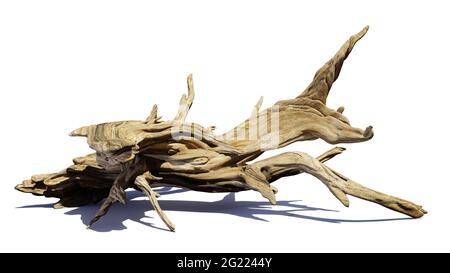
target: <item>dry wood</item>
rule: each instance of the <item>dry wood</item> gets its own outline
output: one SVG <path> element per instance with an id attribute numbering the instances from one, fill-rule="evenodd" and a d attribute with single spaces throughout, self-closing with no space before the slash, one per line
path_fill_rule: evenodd
<path id="1" fill-rule="evenodd" d="M 71 136 L 84 136 L 95 153 L 73 159 L 73 165 L 57 173 L 35 175 L 16 186 L 17 190 L 61 199 L 54 205 L 55 208 L 79 206 L 98 202 L 105 199 L 89 226 L 105 215 L 114 202 L 126 203 L 125 189 L 131 187 L 144 192 L 159 215 L 171 231 L 175 228 L 160 207 L 154 187 L 169 185 L 207 192 L 235 192 L 252 189 L 257 191 L 272 204 L 276 204 L 276 188 L 269 184 L 280 178 L 305 172 L 319 179 L 343 205 L 350 206 L 347 194 L 370 201 L 415 218 L 423 216 L 426 212 L 422 207 L 408 201 L 372 190 L 357 183 L 326 166 L 324 162 L 345 150 L 337 147 L 316 158 L 301 152 L 287 152 L 260 161 L 252 162 L 265 151 L 283 147 L 297 141 L 321 139 L 331 144 L 361 142 L 373 138 L 372 126 L 362 129 L 352 127 L 343 113 L 344 106 L 334 110 L 327 107 L 326 102 L 331 86 L 338 77 L 344 61 L 352 50 L 354 45 L 369 30 L 366 26 L 362 31 L 350 37 L 333 57 L 317 71 L 310 85 L 297 98 L 280 101 L 270 108 L 260 111 L 262 98 L 258 101 L 250 118 L 223 135 L 214 135 L 214 127 L 205 128 L 197 124 L 184 121 L 194 100 L 194 88 L 191 74 L 187 78 L 188 94 L 182 96 L 178 112 L 173 120 L 161 121 L 155 104 L 146 121 L 120 121 L 82 127 L 73 131 Z"/>

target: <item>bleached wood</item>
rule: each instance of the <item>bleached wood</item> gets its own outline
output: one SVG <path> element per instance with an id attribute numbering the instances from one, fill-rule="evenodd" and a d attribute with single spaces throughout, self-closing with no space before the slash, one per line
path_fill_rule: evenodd
<path id="1" fill-rule="evenodd" d="M 349 120 L 343 115 L 344 107 L 340 107 L 336 110 L 326 107 L 326 101 L 333 83 L 338 77 L 343 64 L 355 45 L 369 31 L 367 27 L 350 37 L 330 60 L 317 71 L 310 85 L 296 98 L 279 101 L 273 106 L 261 111 L 262 97 L 255 106 L 250 118 L 223 135 L 214 135 L 214 126 L 205 128 L 198 124 L 185 122 L 186 117 L 194 98 L 194 91 L 192 75 L 187 78 L 188 94 L 182 96 L 178 112 L 173 120 L 159 121 L 156 104 L 146 120 L 120 121 L 80 127 L 69 135 L 86 137 L 89 145 L 96 153 L 73 159 L 73 165 L 57 173 L 35 175 L 15 187 L 19 191 L 61 199 L 54 205 L 55 208 L 79 206 L 105 200 L 89 226 L 101 218 L 116 201 L 126 203 L 125 189 L 134 188 L 145 193 L 158 214 L 171 231 L 175 227 L 161 209 L 156 198 L 158 194 L 151 188 L 166 185 L 207 192 L 235 192 L 252 189 L 257 191 L 272 204 L 276 204 L 275 194 L 278 190 L 269 184 L 280 178 L 305 172 L 318 178 L 343 205 L 349 206 L 348 195 L 370 201 L 415 218 L 423 216 L 426 212 L 422 207 L 411 202 L 370 189 L 357 183 L 325 165 L 326 161 L 343 152 L 343 148 L 336 147 L 315 158 L 303 152 L 288 152 L 258 161 L 253 161 L 267 150 L 280 148 L 297 141 L 321 139 L 331 144 L 360 142 L 370 140 L 374 134 L 371 126 L 362 129 L 351 126 Z M 277 118 L 270 123 L 272 127 L 276 123 L 277 127 L 270 130 L 250 131 L 271 115 Z M 267 140 L 275 140 L 275 145 L 267 146 Z"/>

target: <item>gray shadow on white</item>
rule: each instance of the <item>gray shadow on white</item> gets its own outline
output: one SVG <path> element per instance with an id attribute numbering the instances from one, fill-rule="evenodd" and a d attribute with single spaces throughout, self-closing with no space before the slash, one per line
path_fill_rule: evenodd
<path id="1" fill-rule="evenodd" d="M 179 211 L 209 213 L 221 213 L 255 220 L 268 222 L 269 221 L 257 216 L 266 216 L 275 215 L 322 222 L 338 224 L 341 223 L 360 223 L 408 220 L 413 219 L 408 217 L 379 219 L 346 219 L 319 217 L 301 214 L 304 212 L 322 211 L 331 212 L 340 212 L 338 211 L 298 204 L 302 200 L 283 200 L 277 201 L 277 206 L 289 208 L 280 210 L 271 208 L 274 207 L 267 201 L 236 201 L 234 193 L 230 193 L 221 200 L 212 201 L 160 200 L 159 203 L 164 211 Z M 107 232 L 115 230 L 122 230 L 128 228 L 123 224 L 127 219 L 156 229 L 168 231 L 168 229 L 155 226 L 153 223 L 161 221 L 155 212 L 152 218 L 144 214 L 148 211 L 153 210 L 149 202 L 146 198 L 137 200 L 134 199 L 145 196 L 140 192 L 136 191 L 127 191 L 127 196 L 128 200 L 126 206 L 119 203 L 113 205 L 107 214 L 91 227 L 91 229 L 100 232 Z M 78 207 L 66 212 L 67 215 L 80 215 L 82 222 L 87 225 L 99 208 L 100 204 Z M 169 187 L 165 187 L 157 190 L 161 195 L 174 194 L 187 191 L 183 189 L 176 189 Z M 21 208 L 52 208 L 52 204 L 41 204 L 18 207 Z M 162 227 L 161 223 L 157 223 Z"/>

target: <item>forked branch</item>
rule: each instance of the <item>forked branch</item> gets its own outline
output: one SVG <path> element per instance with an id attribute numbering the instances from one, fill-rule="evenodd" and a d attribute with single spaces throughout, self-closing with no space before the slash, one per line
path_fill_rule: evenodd
<path id="1" fill-rule="evenodd" d="M 137 177 L 135 183 L 138 187 L 140 189 L 146 194 L 149 199 L 150 202 L 160 217 L 166 225 L 171 231 L 175 231 L 175 226 L 169 219 L 162 210 L 157 199 L 157 197 L 160 195 L 154 191 L 153 190 L 150 186 L 148 181 L 147 180 L 150 175 L 147 171 L 146 173 Z"/>

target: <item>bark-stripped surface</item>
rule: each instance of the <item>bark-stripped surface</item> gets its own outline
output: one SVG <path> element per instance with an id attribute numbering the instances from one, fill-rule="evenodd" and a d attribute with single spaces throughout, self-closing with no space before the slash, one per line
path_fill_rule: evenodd
<path id="1" fill-rule="evenodd" d="M 303 152 L 287 152 L 259 161 L 252 161 L 266 150 L 280 148 L 297 141 L 321 139 L 331 144 L 361 142 L 373 138 L 372 126 L 362 129 L 352 127 L 343 113 L 344 108 L 331 109 L 326 106 L 326 100 L 332 85 L 338 77 L 344 61 L 352 50 L 356 42 L 366 34 L 368 26 L 361 31 L 350 37 L 333 57 L 317 71 L 311 84 L 297 98 L 280 101 L 270 108 L 260 111 L 262 99 L 256 105 L 253 118 L 245 121 L 224 135 L 215 135 L 212 128 L 206 128 L 194 123 L 187 123 L 185 119 L 194 99 L 194 88 L 191 74 L 187 78 L 188 94 L 181 97 L 179 110 L 174 119 L 169 121 L 161 121 L 155 105 L 145 121 L 121 121 L 88 126 L 74 130 L 70 135 L 86 137 L 89 145 L 96 153 L 73 159 L 73 165 L 57 173 L 35 175 L 16 186 L 17 190 L 47 197 L 56 197 L 60 199 L 54 206 L 55 208 L 80 206 L 104 200 L 99 210 L 90 223 L 91 225 L 107 213 L 112 204 L 117 201 L 125 204 L 126 198 L 124 190 L 131 187 L 144 192 L 159 215 L 171 231 L 176 227 L 167 217 L 159 205 L 154 187 L 167 185 L 207 192 L 235 192 L 252 189 L 257 191 L 272 204 L 276 204 L 276 190 L 270 183 L 280 178 L 305 172 L 319 179 L 343 205 L 350 206 L 347 194 L 370 201 L 415 218 L 423 216 L 426 212 L 422 207 L 408 201 L 372 190 L 357 183 L 326 166 L 324 162 L 342 152 L 343 148 L 336 147 L 315 158 Z M 249 129 L 253 120 L 267 120 L 267 116 L 276 115 L 277 130 L 259 130 L 255 136 L 249 137 Z M 276 144 L 266 144 L 276 138 Z"/>

